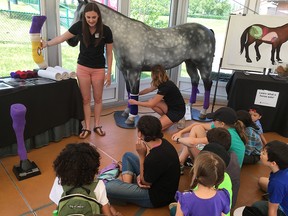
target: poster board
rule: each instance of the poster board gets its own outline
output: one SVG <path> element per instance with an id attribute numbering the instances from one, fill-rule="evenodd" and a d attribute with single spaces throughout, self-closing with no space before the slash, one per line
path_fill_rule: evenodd
<path id="1" fill-rule="evenodd" d="M 288 40 L 288 24 L 287 27 L 286 32 L 282 31 L 282 32 L 275 35 L 275 33 L 269 34 L 273 37 L 264 38 L 268 31 L 267 29 L 279 27 L 284 25 L 288 23 L 288 17 L 282 16 L 251 15 L 231 15 L 228 24 L 223 52 L 223 56 L 221 68 L 226 69 L 239 70 L 252 71 L 263 72 L 264 68 L 270 69 L 274 70 L 277 66 L 278 62 L 276 60 L 276 50 L 275 53 L 275 60 L 276 64 L 274 66 L 270 60 L 271 56 L 271 51 L 272 47 L 271 42 L 281 37 L 286 37 Z M 249 56 L 252 62 L 247 62 L 245 56 L 245 48 L 241 54 L 240 52 L 241 48 L 241 44 L 240 40 L 242 35 L 246 28 L 257 25 L 257 24 L 261 24 L 268 27 L 262 31 L 261 39 L 265 39 L 268 43 L 264 42 L 259 46 L 259 50 L 261 57 L 259 61 L 256 60 L 255 42 L 248 47 L 249 51 Z M 282 44 L 280 51 L 280 57 L 284 63 L 288 63 L 288 43 L 287 41 Z M 260 36 L 255 34 L 255 38 Z M 257 26 L 256 30 L 257 32 L 259 28 Z"/>

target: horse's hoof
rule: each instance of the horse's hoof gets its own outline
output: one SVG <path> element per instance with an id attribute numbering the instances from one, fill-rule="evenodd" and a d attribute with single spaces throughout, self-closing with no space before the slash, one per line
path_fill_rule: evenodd
<path id="1" fill-rule="evenodd" d="M 262 57 L 256 57 L 256 59 L 258 62 L 261 58 Z"/>
<path id="2" fill-rule="evenodd" d="M 204 114 L 200 113 L 199 118 L 199 119 L 204 120 L 206 119 L 206 114 Z"/>
<path id="3" fill-rule="evenodd" d="M 251 59 L 246 59 L 246 62 L 251 63 L 252 63 Z"/>
<path id="4" fill-rule="evenodd" d="M 125 124 L 130 125 L 134 125 L 135 122 L 134 117 L 130 118 L 132 117 L 128 117 L 125 121 Z"/>
<path id="5" fill-rule="evenodd" d="M 282 63 L 284 62 L 280 59 L 276 60 L 279 62 L 277 63 Z"/>

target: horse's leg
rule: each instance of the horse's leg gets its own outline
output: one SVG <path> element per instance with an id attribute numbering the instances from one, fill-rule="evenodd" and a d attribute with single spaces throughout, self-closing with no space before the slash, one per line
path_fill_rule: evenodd
<path id="1" fill-rule="evenodd" d="M 130 105 L 128 101 L 127 106 L 121 115 L 126 118 L 129 116 L 130 110 Z M 125 77 L 126 92 L 127 90 L 128 98 L 129 101 L 130 97 L 130 92 L 131 92 L 129 83 L 128 82 Z"/>
<path id="2" fill-rule="evenodd" d="M 131 90 L 130 94 L 130 98 L 138 101 L 139 96 L 139 92 L 140 82 L 141 71 L 133 70 L 132 71 L 128 71 L 126 77 L 128 79 L 124 79 L 127 81 L 125 82 L 129 84 L 129 89 Z M 135 120 L 135 118 L 138 114 L 138 105 L 131 105 L 130 103 L 129 107 L 130 111 L 129 115 L 125 122 L 127 124 L 134 124 Z"/>
<path id="3" fill-rule="evenodd" d="M 210 98 L 210 94 L 212 83 L 210 76 L 211 74 L 211 67 L 213 66 L 205 66 L 207 65 L 198 67 L 201 77 L 203 81 L 205 90 L 204 97 L 203 109 L 200 111 L 200 115 L 199 118 L 201 119 L 205 119 L 207 110 L 209 108 Z M 193 62 L 189 60 L 190 61 L 185 61 L 187 71 L 191 79 L 192 87 L 191 95 L 190 97 L 189 104 L 192 106 L 196 102 L 197 94 L 199 91 L 198 86 L 200 78 L 198 74 L 198 71 L 196 66 Z"/>
<path id="4" fill-rule="evenodd" d="M 263 43 L 262 42 L 258 40 L 259 41 L 256 41 L 254 48 L 255 48 L 256 54 L 256 60 L 259 61 L 261 59 L 261 55 L 259 50 L 259 46 Z"/>
<path id="5" fill-rule="evenodd" d="M 271 53 L 271 58 L 270 58 L 272 65 L 275 65 L 275 57 L 274 59 L 275 53 L 275 47 L 272 46 Z"/>
<path id="6" fill-rule="evenodd" d="M 255 40 L 250 36 L 248 36 L 248 39 L 245 45 L 244 44 L 245 50 L 245 54 L 246 62 L 251 63 L 252 62 L 249 56 L 249 47 Z"/>
<path id="7" fill-rule="evenodd" d="M 212 70 L 212 63 L 207 62 L 206 64 L 199 65 L 198 67 L 201 77 L 201 78 L 203 82 L 205 91 L 204 96 L 203 109 L 201 110 L 199 118 L 201 119 L 205 119 L 206 117 L 207 109 L 209 108 L 210 102 L 210 96 L 212 84 L 211 74 Z"/>
<path id="8" fill-rule="evenodd" d="M 282 63 L 283 62 L 281 58 L 280 57 L 280 53 L 282 44 L 280 44 L 280 45 L 276 47 L 276 58 L 278 63 Z"/>
<path id="9" fill-rule="evenodd" d="M 190 96 L 189 103 L 191 107 L 196 101 L 197 97 L 197 93 L 199 93 L 198 85 L 199 83 L 200 78 L 198 74 L 198 71 L 195 64 L 189 60 L 190 61 L 186 60 L 188 61 L 185 61 L 186 65 L 186 69 L 188 74 L 190 77 L 192 85 L 191 95 Z"/>

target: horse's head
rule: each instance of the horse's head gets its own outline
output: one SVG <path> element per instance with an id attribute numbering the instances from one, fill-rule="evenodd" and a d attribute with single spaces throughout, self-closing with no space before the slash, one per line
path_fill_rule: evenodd
<path id="1" fill-rule="evenodd" d="M 82 19 L 82 17 L 85 6 L 89 1 L 87 0 L 78 0 L 78 4 L 77 8 L 74 13 L 74 17 L 73 21 L 71 25 L 72 25 Z M 68 45 L 72 46 L 73 47 L 77 46 L 77 45 L 79 41 L 79 37 L 77 36 L 76 36 L 72 38 L 67 40 Z"/>

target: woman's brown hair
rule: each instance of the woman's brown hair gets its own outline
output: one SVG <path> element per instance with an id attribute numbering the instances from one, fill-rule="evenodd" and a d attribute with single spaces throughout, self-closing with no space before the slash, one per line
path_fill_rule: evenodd
<path id="1" fill-rule="evenodd" d="M 159 65 L 155 65 L 157 66 L 152 67 L 151 76 L 152 78 L 151 85 L 157 87 L 162 83 L 163 83 L 169 80 L 169 78 L 163 66 Z"/>
<path id="2" fill-rule="evenodd" d="M 92 44 L 94 44 L 95 48 L 98 45 L 102 38 L 103 34 L 103 25 L 101 13 L 99 8 L 96 3 L 92 2 L 90 2 L 85 6 L 82 17 L 82 26 L 83 38 L 83 42 L 87 48 L 89 46 Z M 91 11 L 97 12 L 98 18 L 96 25 L 96 30 L 95 35 L 99 34 L 99 37 L 95 38 L 93 36 L 93 40 L 90 39 L 90 33 L 89 26 L 86 20 L 85 15 L 86 12 L 90 12 Z"/>

